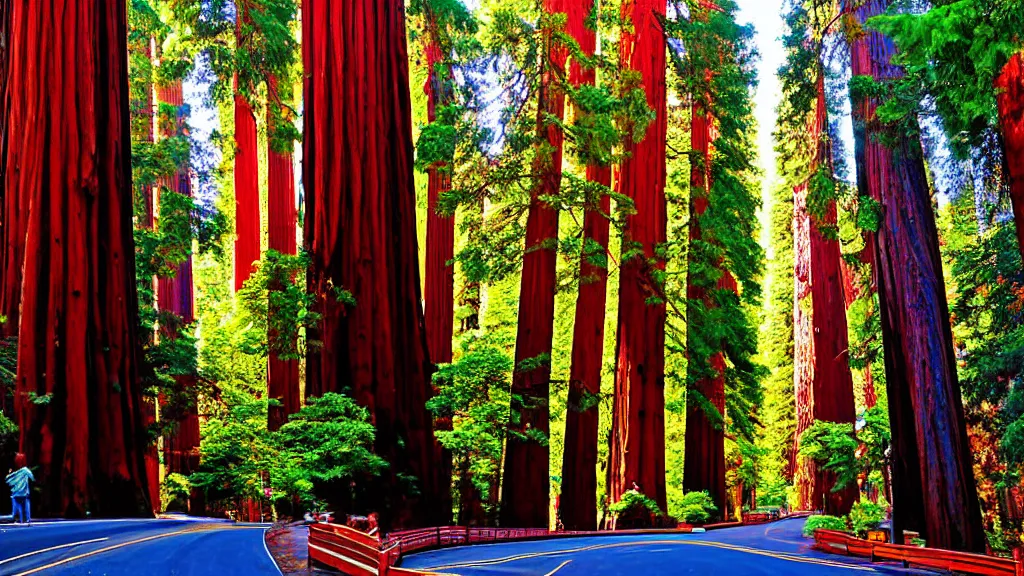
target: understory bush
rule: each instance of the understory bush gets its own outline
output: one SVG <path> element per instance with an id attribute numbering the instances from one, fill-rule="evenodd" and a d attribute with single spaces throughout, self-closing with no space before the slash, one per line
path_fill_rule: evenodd
<path id="1" fill-rule="evenodd" d="M 717 508 L 707 491 L 699 491 L 686 493 L 681 500 L 680 515 L 680 519 L 684 522 L 690 524 L 701 524 L 706 523 L 717 510 Z"/>
<path id="2" fill-rule="evenodd" d="M 843 531 L 848 531 L 847 521 L 843 518 L 834 516 L 824 515 L 816 515 L 808 518 L 803 529 L 804 536 L 813 536 L 815 530 L 819 529 Z"/>
<path id="3" fill-rule="evenodd" d="M 861 538 L 866 538 L 868 532 L 877 529 L 886 518 L 886 508 L 881 504 L 874 503 L 868 500 L 862 500 L 853 505 L 849 515 L 849 523 L 853 531 Z"/>
<path id="4" fill-rule="evenodd" d="M 625 492 L 620 500 L 612 505 L 609 509 L 616 517 L 616 528 L 620 529 L 629 528 L 647 528 L 655 526 L 663 514 L 656 502 L 637 490 L 630 490 Z"/>

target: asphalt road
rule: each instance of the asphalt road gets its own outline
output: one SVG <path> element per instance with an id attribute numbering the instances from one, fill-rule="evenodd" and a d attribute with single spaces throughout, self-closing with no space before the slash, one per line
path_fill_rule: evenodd
<path id="1" fill-rule="evenodd" d="M 646 576 L 686 574 L 735 576 L 776 575 L 813 575 L 836 576 L 877 574 L 910 575 L 933 573 L 901 569 L 896 565 L 871 564 L 865 561 L 826 554 L 811 549 L 811 541 L 802 537 L 803 518 L 763 525 L 739 527 L 714 531 L 703 534 L 681 534 L 630 536 L 606 536 L 484 545 L 444 549 L 407 556 L 403 559 L 402 567 L 469 576 L 504 576 L 514 574 L 545 576 Z"/>
<path id="2" fill-rule="evenodd" d="M 264 542 L 265 525 L 247 525 L 215 520 L 193 519 L 162 519 L 158 520 L 110 520 L 38 522 L 30 526 L 0 525 L 0 576 L 58 575 L 163 576 L 235 575 L 242 576 L 280 576 L 280 572 L 267 551 Z"/>

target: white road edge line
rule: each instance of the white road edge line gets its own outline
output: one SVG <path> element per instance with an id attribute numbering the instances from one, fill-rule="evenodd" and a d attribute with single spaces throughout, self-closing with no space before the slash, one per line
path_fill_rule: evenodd
<path id="1" fill-rule="evenodd" d="M 284 576 L 283 572 L 273 556 L 270 552 L 267 543 L 267 532 L 269 529 L 269 527 L 264 530 L 262 534 L 263 546 L 266 552 L 272 563 L 278 572 L 282 576 Z"/>
<path id="2" fill-rule="evenodd" d="M 544 575 L 545 576 L 552 576 L 557 572 L 567 565 L 573 561 L 571 559 L 565 561 L 557 567 L 551 571 Z"/>
<path id="3" fill-rule="evenodd" d="M 109 539 L 107 536 L 103 538 L 100 538 L 76 542 L 54 546 L 47 548 L 26 553 L 6 559 L 0 560 L 0 565 L 12 562 L 38 554 L 40 554 L 56 550 L 87 544 L 105 541 Z"/>

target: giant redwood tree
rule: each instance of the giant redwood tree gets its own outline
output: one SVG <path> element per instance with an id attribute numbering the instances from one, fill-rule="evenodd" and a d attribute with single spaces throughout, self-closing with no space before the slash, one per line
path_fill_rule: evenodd
<path id="1" fill-rule="evenodd" d="M 1005 170 L 1016 227 L 1019 251 L 1024 260 L 1024 56 L 1018 53 L 1009 60 L 996 80 L 997 100 L 1001 133 L 1003 143 Z"/>
<path id="2" fill-rule="evenodd" d="M 853 425 L 857 421 L 852 376 L 849 364 L 849 343 L 841 263 L 842 259 L 837 224 L 836 184 L 833 179 L 824 70 L 819 66 L 813 115 L 809 132 L 816 147 L 811 165 L 812 173 L 808 186 L 809 236 L 811 284 L 811 330 L 813 339 L 814 363 L 811 394 L 812 414 L 815 420 Z M 836 474 L 818 468 L 815 472 L 811 509 L 824 510 L 826 514 L 841 516 L 848 514 L 859 493 L 856 485 L 851 484 L 839 491 L 835 491 Z"/>
<path id="3" fill-rule="evenodd" d="M 665 488 L 664 363 L 666 304 L 657 297 L 660 291 L 655 281 L 664 265 L 655 248 L 666 241 L 667 219 L 665 192 L 666 168 L 666 39 L 662 24 L 666 9 L 666 0 L 628 0 L 622 3 L 621 16 L 633 26 L 624 29 L 620 41 L 620 64 L 622 69 L 635 71 L 641 75 L 648 106 L 654 111 L 654 119 L 642 140 L 626 142 L 627 157 L 621 164 L 617 190 L 634 202 L 635 213 L 626 218 L 620 275 L 615 384 L 607 490 L 610 500 L 616 501 L 635 484 L 664 510 L 668 503 Z"/>
<path id="4" fill-rule="evenodd" d="M 559 125 L 548 118 L 563 118 L 565 97 L 557 82 L 565 67 L 566 51 L 552 31 L 545 31 L 543 48 L 546 52 L 542 68 L 537 105 L 537 134 L 543 145 L 537 144 L 534 165 L 536 178 L 532 188 L 526 226 L 525 252 L 523 261 L 512 388 L 512 425 L 517 433 L 508 436 L 505 458 L 501 513 L 502 525 L 509 526 L 544 527 L 549 526 L 549 459 L 547 441 L 539 441 L 535 434 L 547 436 L 550 423 L 548 405 L 557 280 L 558 208 L 550 204 L 547 199 L 558 195 L 561 183 L 563 134 Z M 544 0 L 542 9 L 549 14 L 564 13 L 568 5 L 582 0 Z"/>
<path id="5" fill-rule="evenodd" d="M 234 133 L 235 151 L 234 164 L 235 230 L 236 234 L 234 284 L 235 291 L 240 290 L 251 275 L 254 263 L 261 258 L 261 233 L 257 131 L 256 119 L 247 95 L 252 92 L 239 83 L 246 83 L 246 78 L 236 73 L 234 80 Z M 238 51 L 242 53 L 248 50 L 247 42 L 252 41 L 253 31 L 243 6 L 236 15 L 236 42 Z"/>
<path id="6" fill-rule="evenodd" d="M 897 535 L 905 529 L 918 529 L 930 546 L 950 549 L 983 551 L 986 545 L 973 473 L 957 373 L 936 228 L 921 145 L 917 138 L 900 135 L 889 139 L 876 118 L 877 102 L 861 80 L 885 81 L 899 79 L 904 72 L 891 61 L 897 52 L 891 40 L 877 31 L 858 31 L 852 41 L 852 71 L 856 82 L 851 93 L 854 100 L 858 168 L 860 192 L 879 204 L 880 222 L 874 244 L 875 275 L 880 304 L 892 438 L 894 526 Z M 854 17 L 861 22 L 887 11 L 890 0 L 869 0 L 852 6 Z"/>
<path id="7" fill-rule="evenodd" d="M 607 287 L 607 266 L 603 265 L 608 247 L 610 198 L 602 194 L 584 210 L 583 233 L 583 248 L 580 264 L 580 283 L 576 305 L 562 470 L 562 486 L 559 515 L 566 530 L 595 530 L 597 525 L 598 412 L 604 342 L 604 330 Z M 588 56 L 594 56 L 598 37 L 587 21 L 597 4 L 592 1 L 579 1 L 566 6 L 566 31 L 579 45 L 581 51 Z M 569 81 L 575 87 L 595 84 L 596 70 L 573 57 L 569 70 Z M 586 168 L 587 180 L 606 188 L 611 186 L 611 167 L 591 163 Z"/>
<path id="8" fill-rule="evenodd" d="M 321 341 L 323 346 L 310 350 L 307 360 L 307 394 L 317 396 L 329 391 L 346 391 L 371 412 L 376 428 L 376 449 L 391 465 L 383 480 L 367 487 L 371 497 L 368 507 L 381 511 L 386 526 L 436 525 L 451 512 L 438 509 L 444 487 L 434 485 L 432 470 L 436 465 L 431 420 L 425 404 L 431 394 L 430 365 L 421 304 L 416 235 L 411 112 L 404 6 L 403 0 L 356 0 L 344 3 L 322 0 L 306 0 L 303 5 L 304 123 L 305 244 L 312 260 L 308 276 L 309 287 L 319 300 L 320 323 L 309 337 Z M 413 477 L 419 494 L 412 493 L 403 478 Z"/>
<path id="9" fill-rule="evenodd" d="M 272 134 L 268 139 L 268 248 L 284 255 L 295 255 L 297 251 L 297 219 L 294 162 L 291 148 L 293 144 L 291 139 L 274 138 Z M 268 362 L 268 396 L 279 401 L 281 405 L 268 407 L 268 428 L 274 431 L 287 421 L 288 416 L 299 411 L 301 405 L 298 359 L 282 357 L 272 346 Z M 267 123 L 272 130 L 282 122 L 291 123 L 289 107 L 281 101 L 291 94 L 291 88 L 280 85 L 275 76 L 268 78 L 268 100 Z M 271 286 L 272 290 L 281 290 L 281 286 Z M 268 333 L 268 337 L 272 342 L 276 336 Z M 272 107 L 278 108 L 276 114 Z"/>
<path id="10" fill-rule="evenodd" d="M 21 425 L 20 448 L 39 469 L 42 509 L 67 516 L 134 516 L 152 513 L 147 493 L 142 398 L 137 375 L 137 302 L 132 227 L 132 199 L 125 3 L 82 0 L 74 4 L 75 14 L 66 13 L 62 2 L 11 3 L 9 101 L 5 113 L 9 136 L 5 193 L 17 196 L 27 222 L 17 376 L 18 418 Z"/>

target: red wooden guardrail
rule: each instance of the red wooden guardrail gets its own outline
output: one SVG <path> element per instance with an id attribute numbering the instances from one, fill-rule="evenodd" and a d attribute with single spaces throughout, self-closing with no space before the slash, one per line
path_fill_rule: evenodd
<path id="1" fill-rule="evenodd" d="M 984 555 L 929 548 L 873 542 L 860 539 L 843 532 L 818 529 L 814 534 L 816 548 L 826 552 L 869 558 L 872 562 L 879 561 L 898 561 L 904 564 L 979 576 L 1024 576 L 1024 560 L 1019 549 L 1015 551 L 1015 559 L 1002 558 Z"/>
<path id="2" fill-rule="evenodd" d="M 348 526 L 332 524 L 314 524 L 309 527 L 309 560 L 331 567 L 351 576 L 414 576 L 423 573 L 394 567 L 403 555 L 427 549 L 483 543 L 561 537 L 607 535 L 676 533 L 680 531 L 671 529 L 604 531 L 553 531 L 535 528 L 524 529 L 485 527 L 480 528 L 459 526 L 435 527 L 393 532 L 384 541 Z M 738 526 L 747 523 L 762 523 L 777 519 L 777 515 L 761 514 L 749 514 L 744 516 L 744 521 L 705 526 L 706 528 Z"/>

